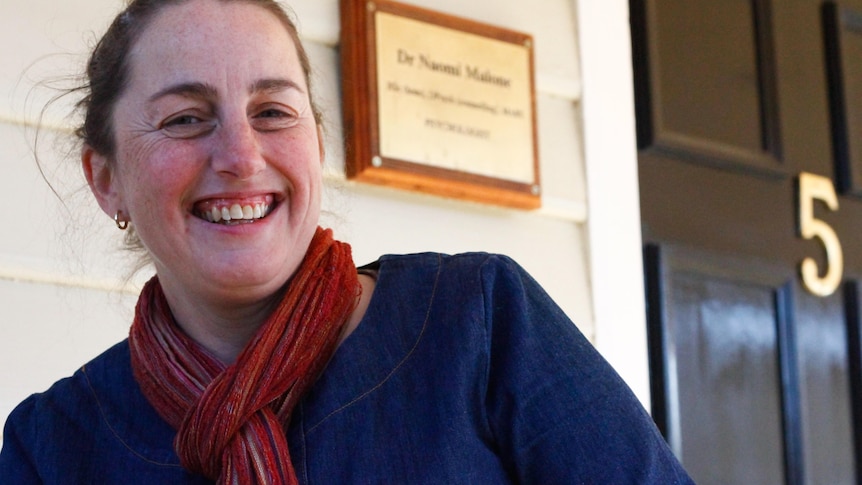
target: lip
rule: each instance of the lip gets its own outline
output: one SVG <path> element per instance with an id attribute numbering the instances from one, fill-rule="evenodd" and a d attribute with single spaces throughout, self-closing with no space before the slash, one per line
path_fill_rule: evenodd
<path id="1" fill-rule="evenodd" d="M 210 225 L 224 227 L 232 227 L 261 222 L 265 220 L 280 207 L 285 197 L 275 192 L 259 192 L 254 194 L 246 193 L 222 193 L 207 195 L 192 202 L 188 211 L 193 218 Z"/>

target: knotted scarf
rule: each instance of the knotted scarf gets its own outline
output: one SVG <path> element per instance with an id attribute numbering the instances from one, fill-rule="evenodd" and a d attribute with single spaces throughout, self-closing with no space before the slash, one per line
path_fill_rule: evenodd
<path id="1" fill-rule="evenodd" d="M 185 468 L 223 484 L 296 484 L 297 480 L 290 458 L 285 432 L 295 405 L 319 375 L 335 350 L 341 329 L 355 307 L 360 288 L 349 245 L 333 240 L 331 231 L 318 228 L 302 263 L 290 281 L 279 305 L 246 346 L 233 364 L 226 366 L 186 335 L 175 323 L 157 277 L 148 282 L 140 295 L 129 339 L 134 374 L 146 397 L 164 419 L 177 430 L 174 446 Z"/>

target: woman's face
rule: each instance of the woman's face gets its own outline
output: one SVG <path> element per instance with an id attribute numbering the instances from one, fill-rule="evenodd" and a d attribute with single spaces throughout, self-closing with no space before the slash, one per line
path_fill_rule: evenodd
<path id="1" fill-rule="evenodd" d="M 198 297 L 219 298 L 225 303 L 253 302 L 272 294 L 287 281 L 302 260 L 317 225 L 320 207 L 322 147 L 295 45 L 282 23 L 269 12 L 244 2 L 225 3 L 208 0 L 194 0 L 160 11 L 130 52 L 129 83 L 114 108 L 113 121 L 117 150 L 109 169 L 98 154 L 84 154 L 85 168 L 101 205 L 110 216 L 118 209 L 128 216 L 152 258 L 166 293 L 193 301 Z"/>

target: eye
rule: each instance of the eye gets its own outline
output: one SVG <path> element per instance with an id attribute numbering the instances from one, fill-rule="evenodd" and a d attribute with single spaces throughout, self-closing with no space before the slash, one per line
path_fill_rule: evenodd
<path id="1" fill-rule="evenodd" d="M 165 120 L 159 128 L 168 136 L 174 138 L 192 138 L 204 135 L 210 132 L 214 127 L 214 122 L 204 117 L 189 113 L 182 113 Z"/>
<path id="2" fill-rule="evenodd" d="M 268 109 L 256 115 L 259 118 L 279 118 L 289 116 L 285 113 L 276 109 Z"/>
<path id="3" fill-rule="evenodd" d="M 167 126 L 188 125 L 198 123 L 202 121 L 201 119 L 195 116 L 191 115 L 183 115 L 176 117 L 169 120 L 163 126 Z"/>
<path id="4" fill-rule="evenodd" d="M 298 118 L 295 112 L 289 108 L 282 105 L 272 106 L 274 105 L 267 105 L 260 108 L 252 117 L 252 122 L 256 129 L 263 131 L 276 131 L 290 127 L 296 123 Z"/>

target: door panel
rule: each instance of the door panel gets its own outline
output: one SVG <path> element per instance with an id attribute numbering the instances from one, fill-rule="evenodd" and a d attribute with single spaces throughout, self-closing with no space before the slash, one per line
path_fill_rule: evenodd
<path id="1" fill-rule="evenodd" d="M 824 299 L 806 294 L 795 281 L 795 275 L 780 268 L 668 246 L 649 245 L 645 252 L 651 369 L 653 374 L 653 415 L 674 450 L 698 484 L 855 483 L 854 408 L 862 415 L 859 403 L 862 364 L 858 285 L 849 280 L 842 291 Z"/>
<path id="2" fill-rule="evenodd" d="M 641 27 L 637 61 L 648 63 L 637 70 L 645 75 L 639 82 L 643 88 L 637 99 L 641 116 L 638 126 L 639 144 L 644 148 L 667 155 L 692 158 L 705 163 L 716 162 L 726 166 L 737 163 L 750 170 L 761 169 L 769 172 L 780 169 L 775 83 L 771 28 L 768 6 L 761 0 L 726 0 L 719 2 L 695 2 L 684 0 L 657 0 L 633 3 L 632 14 Z M 648 52 L 640 48 L 651 46 Z"/>
<path id="3" fill-rule="evenodd" d="M 860 480 L 859 477 L 862 470 L 862 288 L 858 282 L 850 281 L 843 287 L 843 294 L 846 313 L 848 358 L 849 362 L 849 389 L 851 396 L 852 422 L 852 428 L 854 444 L 854 462 L 857 473 L 857 484 Z"/>
<path id="4" fill-rule="evenodd" d="M 837 183 L 841 191 L 862 197 L 862 11 L 839 5 L 830 1 L 823 4 L 823 25 L 829 87 L 830 110 Z"/>
<path id="5" fill-rule="evenodd" d="M 840 291 L 826 298 L 815 297 L 799 290 L 796 297 L 795 312 L 797 351 L 799 360 L 802 420 L 802 429 L 806 482 L 812 484 L 855 484 L 854 448 L 847 333 L 845 321 L 848 314 Z"/>
<path id="6" fill-rule="evenodd" d="M 653 376 L 660 384 L 652 390 L 661 400 L 654 403 L 661 412 L 660 428 L 697 484 L 761 484 L 798 483 L 802 472 L 799 401 L 793 327 L 792 285 L 772 268 L 754 267 L 743 261 L 735 261 L 677 248 L 650 246 L 645 252 L 649 309 L 649 333 L 652 369 L 662 368 L 662 376 Z"/>

